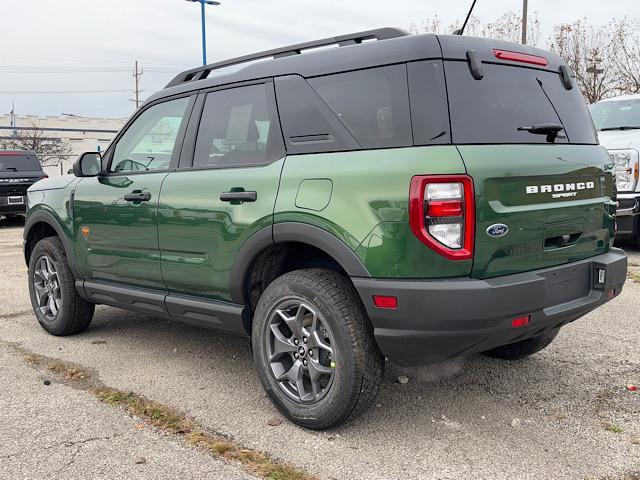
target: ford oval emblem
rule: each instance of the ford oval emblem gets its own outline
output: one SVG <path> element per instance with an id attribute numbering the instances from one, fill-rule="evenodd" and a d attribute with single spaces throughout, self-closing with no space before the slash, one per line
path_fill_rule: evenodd
<path id="1" fill-rule="evenodd" d="M 491 236 L 492 237 L 501 237 L 507 234 L 509 230 L 509 228 L 506 224 L 498 223 L 499 224 L 494 224 L 488 227 L 486 230 L 487 235 Z"/>

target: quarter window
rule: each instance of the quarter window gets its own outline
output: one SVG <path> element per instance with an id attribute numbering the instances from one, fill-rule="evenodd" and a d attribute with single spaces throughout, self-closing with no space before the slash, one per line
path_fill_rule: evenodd
<path id="1" fill-rule="evenodd" d="M 282 157 L 282 148 L 270 119 L 265 84 L 232 88 L 208 93 L 205 101 L 197 138 L 193 165 L 197 167 L 220 167 L 245 166 L 265 164 Z"/>
<path id="2" fill-rule="evenodd" d="M 118 141 L 114 150 L 111 172 L 126 172 L 156 170 L 165 170 L 169 167 L 179 133 L 189 101 L 188 96 L 154 105 L 143 112 L 130 126 Z"/>
<path id="3" fill-rule="evenodd" d="M 349 130 L 362 148 L 377 148 L 407 146 L 412 145 L 412 140 L 406 68 L 404 64 L 312 78 L 308 80 L 310 84 Z"/>

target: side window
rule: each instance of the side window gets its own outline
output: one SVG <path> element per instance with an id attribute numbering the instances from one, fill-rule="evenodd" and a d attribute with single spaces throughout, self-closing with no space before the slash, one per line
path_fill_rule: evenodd
<path id="1" fill-rule="evenodd" d="M 446 144 L 451 143 L 447 99 L 443 66 L 442 60 L 427 60 L 408 63 L 409 92 L 411 101 L 411 111 L 414 145 Z"/>
<path id="2" fill-rule="evenodd" d="M 363 148 L 377 148 L 407 146 L 412 145 L 412 138 L 406 68 L 404 64 L 356 71 L 307 79 L 309 83 L 336 114 Z"/>
<path id="3" fill-rule="evenodd" d="M 193 165 L 197 167 L 224 167 L 265 164 L 276 160 L 282 156 L 281 138 L 278 142 L 278 134 L 270 119 L 266 88 L 264 84 L 232 88 L 208 93 L 204 105 L 197 137 Z"/>
<path id="4" fill-rule="evenodd" d="M 188 96 L 154 105 L 143 112 L 129 127 L 116 144 L 110 170 L 112 172 L 131 172 L 168 169 L 170 164 L 178 135 L 189 101 Z"/>

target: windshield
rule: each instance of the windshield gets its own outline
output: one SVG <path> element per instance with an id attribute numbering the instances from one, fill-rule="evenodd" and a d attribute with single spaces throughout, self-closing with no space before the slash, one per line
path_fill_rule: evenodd
<path id="1" fill-rule="evenodd" d="M 619 100 L 598 102 L 590 106 L 590 111 L 597 129 L 599 130 L 633 128 L 640 128 L 640 98 L 631 100 Z"/>

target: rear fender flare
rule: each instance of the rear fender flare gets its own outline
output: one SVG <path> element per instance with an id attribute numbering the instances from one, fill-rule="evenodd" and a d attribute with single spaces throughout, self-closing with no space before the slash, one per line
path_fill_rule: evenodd
<path id="1" fill-rule="evenodd" d="M 260 230 L 247 240 L 240 249 L 232 266 L 230 277 L 230 292 L 232 300 L 236 303 L 245 304 L 244 292 L 246 276 L 254 261 L 261 252 L 268 247 L 279 243 L 294 242 L 303 243 L 317 248 L 333 258 L 350 277 L 360 277 L 371 278 L 370 274 L 361 260 L 347 244 L 334 235 L 319 227 L 308 224 L 292 222 L 283 222 Z"/>

